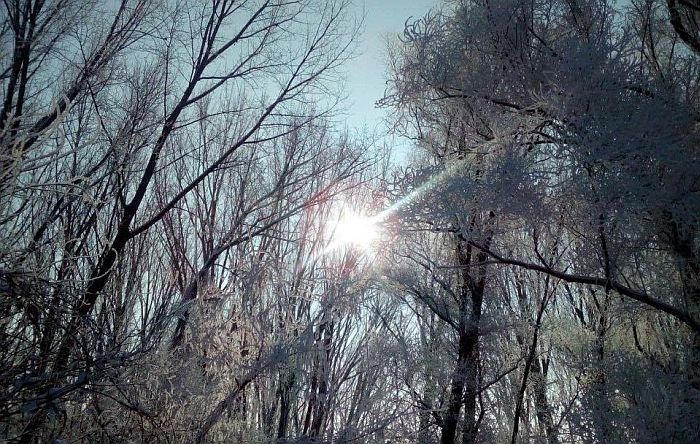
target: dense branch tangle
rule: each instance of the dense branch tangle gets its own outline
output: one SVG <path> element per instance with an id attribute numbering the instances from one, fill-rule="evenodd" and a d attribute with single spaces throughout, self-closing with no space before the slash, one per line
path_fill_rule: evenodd
<path id="1" fill-rule="evenodd" d="M 146 351 L 158 344 L 170 325 L 169 313 L 178 306 L 166 263 L 146 253 L 160 242 L 154 229 L 175 212 L 180 219 L 183 207 L 197 203 L 191 197 L 198 192 L 211 212 L 201 225 L 219 245 L 205 254 L 205 266 L 189 277 L 184 262 L 175 266 L 186 281 L 200 282 L 225 251 L 256 240 L 302 210 L 322 203 L 363 167 L 359 157 L 340 141 L 322 120 L 335 103 L 331 97 L 325 104 L 310 101 L 345 59 L 354 34 L 346 32 L 346 2 L 227 0 L 209 2 L 131 1 L 112 2 L 20 0 L 4 2 L 3 43 L 11 47 L 12 58 L 3 67 L 3 103 L 0 115 L 0 191 L 3 246 L 14 237 L 16 248 L 1 251 L 2 287 L 23 288 L 4 307 L 12 320 L 2 345 L 18 354 L 5 360 L 7 384 L 26 375 L 51 375 L 7 394 L 5 415 L 16 415 L 18 406 L 28 413 L 17 432 L 24 440 L 41 431 L 46 411 L 62 401 L 62 396 L 46 397 L 44 393 L 68 382 L 74 374 L 96 372 L 98 355 L 119 354 L 124 349 Z M 224 211 L 216 212 L 222 194 L 238 203 L 238 216 L 227 229 Z M 42 359 L 31 365 L 23 356 L 34 347 Z M 184 243 L 181 259 L 200 255 Z M 205 187 L 226 185 L 237 191 L 230 193 Z M 184 301 L 194 298 L 182 288 Z M 81 386 L 93 378 L 80 377 Z M 327 153 L 313 151 L 323 146 Z M 282 147 L 284 155 L 273 152 Z"/>
<path id="2" fill-rule="evenodd" d="M 698 389 L 697 361 L 700 356 L 698 246 L 698 166 L 696 114 L 698 106 L 697 10 L 693 2 L 638 1 L 628 7 L 607 2 L 564 1 L 464 1 L 409 22 L 398 43 L 392 47 L 389 89 L 382 103 L 393 108 L 397 130 L 415 141 L 422 155 L 397 185 L 409 197 L 396 198 L 407 232 L 444 242 L 435 250 L 426 242 L 403 245 L 400 257 L 413 258 L 414 265 L 396 276 L 397 286 L 415 297 L 406 299 L 419 319 L 420 346 L 426 354 L 444 350 L 440 364 L 464 362 L 461 335 L 444 338 L 443 329 L 458 330 L 460 276 L 486 269 L 486 286 L 482 289 L 484 309 L 480 321 L 491 329 L 478 336 L 479 354 L 451 373 L 439 372 L 428 363 L 417 365 L 420 383 L 407 384 L 414 391 L 425 443 L 439 435 L 444 442 L 472 443 L 480 440 L 517 442 L 527 439 L 597 442 L 624 441 L 649 429 L 622 419 L 625 432 L 610 427 L 617 412 L 635 410 L 610 389 L 622 391 L 620 375 L 635 372 L 625 365 L 657 366 L 669 381 L 680 381 L 688 391 Z M 491 403 L 474 410 L 470 395 L 459 400 L 460 382 L 472 379 L 474 360 L 491 374 L 514 363 L 502 355 L 515 344 L 525 363 L 522 378 L 491 388 Z M 455 235 L 476 253 L 477 261 L 455 260 L 445 255 Z M 679 423 L 697 420 L 695 400 L 679 400 Z M 645 324 L 647 344 L 634 343 L 639 356 L 626 352 L 636 334 L 636 324 Z M 562 419 L 553 416 L 552 396 L 561 396 Z M 473 427 L 490 414 L 497 418 L 475 433 Z M 564 374 L 581 384 L 573 389 L 559 378 Z M 660 362 L 678 359 L 677 374 Z M 522 417 L 527 402 L 537 412 L 528 419 Z M 568 421 L 570 411 L 579 411 L 581 423 Z M 546 373 L 551 367 L 561 372 L 549 382 Z M 579 329 L 583 333 L 575 339 L 562 338 Z M 542 336 L 542 327 L 550 322 L 550 332 Z M 550 291 L 542 281 L 556 283 Z M 665 349 L 666 340 L 679 342 Z M 625 355 L 626 363 L 612 362 Z M 489 212 L 494 222 L 484 224 Z M 673 396 L 668 384 L 664 396 Z"/>
<path id="3" fill-rule="evenodd" d="M 700 358 L 700 253 L 698 249 L 698 110 L 697 9 L 692 1 L 482 0 L 451 1 L 412 24 L 390 45 L 390 82 L 382 104 L 392 109 L 393 130 L 414 142 L 408 168 L 395 168 L 371 144 L 336 129 L 340 66 L 347 60 L 354 33 L 345 0 L 6 0 L 1 3 L 0 120 L 0 434 L 11 441 L 318 442 L 559 442 L 696 441 Z M 378 243 L 357 249 L 342 214 L 366 217 Z"/>

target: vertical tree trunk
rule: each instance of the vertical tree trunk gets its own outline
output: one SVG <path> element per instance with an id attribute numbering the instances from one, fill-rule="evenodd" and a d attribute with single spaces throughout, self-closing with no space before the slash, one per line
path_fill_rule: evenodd
<path id="1" fill-rule="evenodd" d="M 479 280 L 475 281 L 472 276 L 470 267 L 472 248 L 462 239 L 458 239 L 456 248 L 458 264 L 461 268 L 459 294 L 460 299 L 458 341 L 458 354 L 455 369 L 453 373 L 448 404 L 443 420 L 441 440 L 442 444 L 451 444 L 455 442 L 461 407 L 465 407 L 462 442 L 466 444 L 471 444 L 475 442 L 477 432 L 476 413 L 476 404 L 478 392 L 478 366 L 479 352 L 478 348 L 479 330 L 483 298 L 484 282 L 483 269 L 480 273 Z M 480 262 L 484 259 L 480 253 L 477 258 Z"/>
<path id="2" fill-rule="evenodd" d="M 280 374 L 280 386 L 279 390 L 280 408 L 280 413 L 277 434 L 278 441 L 284 442 L 286 439 L 291 407 L 291 392 L 296 380 L 295 374 L 293 370 L 286 370 Z"/>
<path id="3" fill-rule="evenodd" d="M 608 325 L 607 313 L 609 302 L 609 291 L 606 290 L 602 306 L 597 307 L 599 311 L 596 329 L 596 337 L 594 341 L 593 357 L 594 361 L 593 365 L 592 384 L 591 391 L 594 411 L 593 422 L 597 442 L 610 442 L 612 431 L 610 427 L 610 419 L 611 407 L 608 393 L 607 378 L 605 367 L 606 341 L 607 337 Z"/>
<path id="4" fill-rule="evenodd" d="M 332 339 L 334 326 L 332 322 L 328 322 L 324 331 L 323 346 L 323 354 L 319 368 L 318 389 L 318 395 L 314 417 L 309 434 L 312 436 L 322 436 L 327 417 L 329 400 L 328 398 L 331 360 L 331 355 Z"/>
<path id="5" fill-rule="evenodd" d="M 546 360 L 541 366 L 537 353 L 539 335 L 543 317 L 549 298 L 549 277 L 546 276 L 544 290 L 536 315 L 531 343 L 527 345 L 521 335 L 516 333 L 516 339 L 519 345 L 527 351 L 523 376 L 516 403 L 511 440 L 511 444 L 515 444 L 517 440 L 522 406 L 526 389 L 530 391 L 535 401 L 535 410 L 541 432 L 548 440 L 550 444 L 557 442 L 554 429 L 551 413 L 546 394 L 546 369 L 548 365 Z M 522 317 L 530 319 L 526 290 L 522 282 L 518 279 L 515 284 Z"/>
<path id="6" fill-rule="evenodd" d="M 466 332 L 463 328 L 459 333 L 459 341 L 457 362 L 452 377 L 448 406 L 443 418 L 443 425 L 441 439 L 442 444 L 453 444 L 455 440 L 461 407 L 463 403 L 464 388 L 467 377 L 468 360 L 470 356 L 470 346 Z"/>
<path id="7" fill-rule="evenodd" d="M 314 361 L 310 386 L 309 402 L 307 408 L 304 421 L 303 434 L 313 437 L 320 436 L 326 416 L 326 412 L 328 392 L 328 379 L 330 376 L 330 366 L 332 339 L 333 323 L 328 320 L 328 314 L 326 314 L 323 321 L 318 327 L 315 339 L 316 345 L 319 349 Z"/>
<path id="8" fill-rule="evenodd" d="M 548 360 L 535 359 L 532 364 L 530 378 L 532 386 L 532 391 L 537 419 L 541 434 L 547 437 L 548 444 L 557 444 L 558 441 L 552 415 L 552 410 L 549 404 L 546 389 L 547 370 L 549 365 Z"/>
<path id="9" fill-rule="evenodd" d="M 467 368 L 467 375 L 465 387 L 464 404 L 465 408 L 463 434 L 462 444 L 475 444 L 478 430 L 477 415 L 477 398 L 479 390 L 478 383 L 478 368 L 479 356 L 478 329 L 468 335 L 470 343 L 472 343 Z"/>

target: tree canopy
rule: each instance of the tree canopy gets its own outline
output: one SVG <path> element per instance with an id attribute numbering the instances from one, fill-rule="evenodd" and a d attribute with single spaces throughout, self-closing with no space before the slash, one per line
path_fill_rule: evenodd
<path id="1" fill-rule="evenodd" d="M 446 0 L 419 18 L 406 18 L 405 31 L 387 42 L 387 90 L 377 103 L 391 115 L 386 130 L 412 142 L 407 160 L 399 162 L 374 137 L 352 134 L 339 123 L 345 84 L 361 25 L 348 0 L 6 0 L 0 16 L 0 437 L 8 442 L 493 443 L 698 442 L 700 435 L 700 7 L 695 0 Z"/>

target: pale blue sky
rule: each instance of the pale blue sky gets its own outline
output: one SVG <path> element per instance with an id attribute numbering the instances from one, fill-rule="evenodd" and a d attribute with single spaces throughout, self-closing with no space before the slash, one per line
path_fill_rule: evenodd
<path id="1" fill-rule="evenodd" d="M 382 121 L 386 114 L 385 110 L 375 108 L 375 102 L 383 96 L 385 86 L 387 62 L 385 37 L 389 34 L 395 35 L 403 32 L 405 22 L 411 16 L 417 18 L 426 14 L 430 8 L 438 5 L 439 0 L 354 0 L 354 7 L 358 16 L 365 14 L 364 29 L 358 44 L 358 57 L 347 66 L 348 80 L 347 124 L 349 128 L 385 131 Z"/>

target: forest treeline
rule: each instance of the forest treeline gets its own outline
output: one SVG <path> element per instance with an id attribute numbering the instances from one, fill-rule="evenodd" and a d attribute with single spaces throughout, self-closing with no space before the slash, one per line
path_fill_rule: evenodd
<path id="1" fill-rule="evenodd" d="M 404 32 L 386 42 L 387 89 L 376 105 L 388 110 L 390 132 L 410 141 L 410 150 L 401 162 L 373 136 L 349 133 L 342 124 L 344 76 L 351 76 L 362 22 L 350 0 L 4 0 L 0 18 L 0 440 L 10 442 L 466 443 L 696 443 L 700 436 L 700 4 L 693 0 L 445 0 L 420 18 L 407 18 Z"/>

